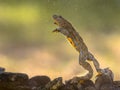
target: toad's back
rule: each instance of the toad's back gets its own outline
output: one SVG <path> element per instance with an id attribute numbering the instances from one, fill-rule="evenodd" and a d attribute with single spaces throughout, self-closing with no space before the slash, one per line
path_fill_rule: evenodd
<path id="1" fill-rule="evenodd" d="M 67 20 L 60 16 L 54 15 L 53 17 L 55 21 L 55 25 L 56 24 L 61 28 L 67 29 L 65 30 L 67 31 L 69 35 L 66 35 L 66 36 L 68 40 L 72 45 L 78 52 L 83 51 L 85 53 L 89 52 L 88 51 L 88 49 L 83 40 L 77 31 L 73 28 L 72 24 L 67 21 Z"/>

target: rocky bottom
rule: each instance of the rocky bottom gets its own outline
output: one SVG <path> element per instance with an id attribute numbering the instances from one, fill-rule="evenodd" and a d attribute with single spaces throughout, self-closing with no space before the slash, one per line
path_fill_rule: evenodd
<path id="1" fill-rule="evenodd" d="M 47 76 L 35 76 L 31 78 L 29 78 L 27 74 L 21 73 L 15 73 L 9 72 L 5 72 L 4 69 L 1 69 L 0 72 L 0 90 L 120 90 L 120 81 L 114 81 L 106 74 L 102 74 L 98 76 L 97 77 L 94 84 L 93 81 L 89 80 L 80 80 L 80 78 L 79 77 L 75 77 L 67 81 L 66 80 L 63 84 L 62 77 L 54 78 L 56 79 L 52 80 Z"/>

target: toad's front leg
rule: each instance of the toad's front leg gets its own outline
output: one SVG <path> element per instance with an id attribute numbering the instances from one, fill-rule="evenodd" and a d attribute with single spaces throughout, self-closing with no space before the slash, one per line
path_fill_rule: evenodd
<path id="1" fill-rule="evenodd" d="M 52 31 L 55 32 L 59 32 L 63 34 L 64 36 L 68 37 L 70 34 L 67 29 L 61 28 L 63 27 L 59 27 L 54 30 Z"/>

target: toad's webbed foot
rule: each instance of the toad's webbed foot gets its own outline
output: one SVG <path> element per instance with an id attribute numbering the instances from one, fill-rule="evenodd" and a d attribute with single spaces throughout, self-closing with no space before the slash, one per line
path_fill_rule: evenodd
<path id="1" fill-rule="evenodd" d="M 98 71 L 98 75 L 95 76 L 98 77 L 104 74 L 105 75 L 106 75 L 112 80 L 113 80 L 114 76 L 113 72 L 108 68 L 103 68 L 105 69 L 101 69 Z"/>
<path id="2" fill-rule="evenodd" d="M 104 73 L 104 69 L 97 69 L 98 76 L 102 75 Z"/>

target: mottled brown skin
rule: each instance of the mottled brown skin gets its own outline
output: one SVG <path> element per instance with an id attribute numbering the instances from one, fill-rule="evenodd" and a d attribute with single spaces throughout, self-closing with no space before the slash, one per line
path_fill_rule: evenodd
<path id="1" fill-rule="evenodd" d="M 87 62 L 86 61 L 86 60 L 93 61 L 95 67 L 98 73 L 102 73 L 98 62 L 95 58 L 88 50 L 88 49 L 80 35 L 78 33 L 73 27 L 71 23 L 70 23 L 61 16 L 55 15 L 53 15 L 53 18 L 55 22 L 53 23 L 55 24 L 59 27 L 57 28 L 52 32 L 59 32 L 63 34 L 63 35 L 67 37 L 68 40 L 72 45 L 79 53 L 79 63 L 84 69 L 88 70 L 88 73 L 84 76 L 81 77 L 82 80 L 86 80 L 91 79 L 91 78 L 93 75 L 93 70 L 89 63 Z"/>

